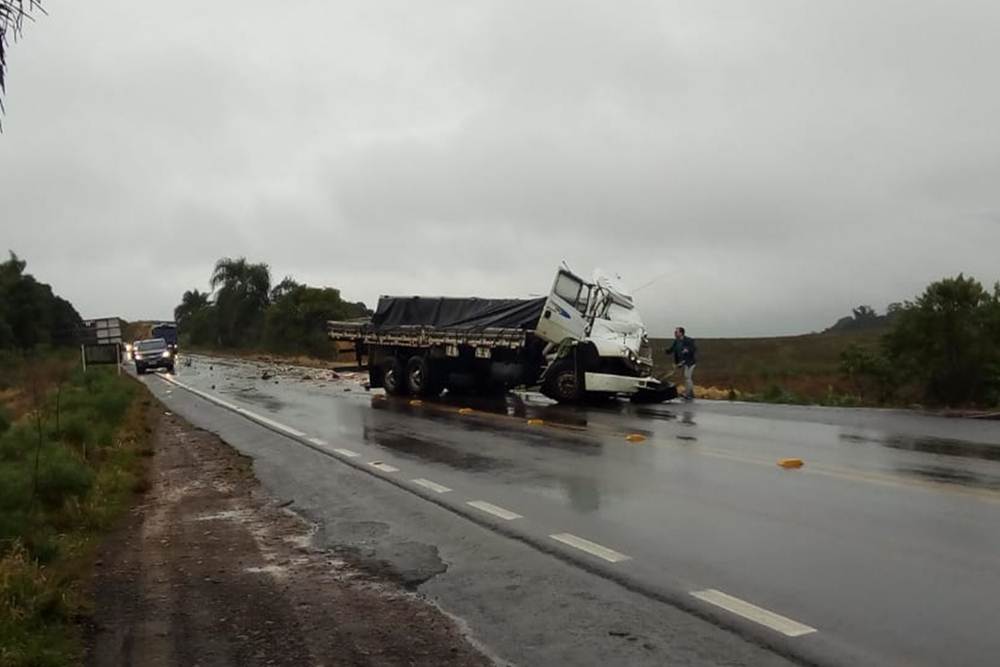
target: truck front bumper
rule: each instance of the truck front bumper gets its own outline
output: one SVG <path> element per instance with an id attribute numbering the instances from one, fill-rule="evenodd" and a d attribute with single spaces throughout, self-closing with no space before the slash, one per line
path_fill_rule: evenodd
<path id="1" fill-rule="evenodd" d="M 602 373 L 586 372 L 584 376 L 584 387 L 586 392 L 596 392 L 622 394 L 634 394 L 642 390 L 657 391 L 663 388 L 664 384 L 652 376 L 636 377 Z"/>

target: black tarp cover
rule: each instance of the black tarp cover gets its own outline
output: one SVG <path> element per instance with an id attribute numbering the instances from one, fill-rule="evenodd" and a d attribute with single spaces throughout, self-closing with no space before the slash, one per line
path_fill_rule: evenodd
<path id="1" fill-rule="evenodd" d="M 433 297 L 402 297 L 382 296 L 379 300 L 377 309 L 372 319 L 373 329 L 380 330 L 401 326 L 422 326 L 471 330 L 491 328 L 513 328 L 530 330 L 536 327 L 546 302 L 546 298 L 524 299 L 500 299 Z"/>

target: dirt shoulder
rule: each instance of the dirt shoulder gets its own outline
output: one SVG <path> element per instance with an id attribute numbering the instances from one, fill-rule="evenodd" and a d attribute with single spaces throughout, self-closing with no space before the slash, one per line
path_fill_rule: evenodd
<path id="1" fill-rule="evenodd" d="M 349 561 L 311 546 L 312 527 L 267 496 L 252 474 L 250 463 L 218 438 L 168 413 L 156 416 L 147 495 L 99 550 L 94 583 L 94 616 L 88 632 L 89 665 L 483 665 L 492 664 L 467 641 L 451 618 L 386 576 L 365 571 Z"/>

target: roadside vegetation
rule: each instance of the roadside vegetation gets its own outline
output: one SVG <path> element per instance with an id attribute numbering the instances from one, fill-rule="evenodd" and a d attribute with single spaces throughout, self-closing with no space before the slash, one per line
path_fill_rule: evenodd
<path id="1" fill-rule="evenodd" d="M 82 323 L 80 316 L 71 304 L 53 293 L 49 285 L 38 281 L 26 271 L 27 263 L 11 251 L 8 259 L 0 264 L 0 350 L 27 349 L 43 346 L 57 346 L 75 343 L 75 336 Z"/>
<path id="2" fill-rule="evenodd" d="M 87 610 L 87 577 L 94 547 L 128 506 L 133 493 L 144 488 L 142 459 L 150 453 L 144 415 L 148 401 L 139 401 L 140 386 L 109 368 L 93 368 L 84 375 L 73 353 L 21 354 L 6 352 L 0 365 L 0 432 L 0 666 L 77 665 L 82 656 L 78 620 Z"/>
<path id="3" fill-rule="evenodd" d="M 73 306 L 26 272 L 27 264 L 13 253 L 0 266 L 0 665 L 6 667 L 76 665 L 82 657 L 78 621 L 87 611 L 87 580 L 92 549 L 128 505 L 132 494 L 143 486 L 142 457 L 149 452 L 139 386 L 107 367 L 94 367 L 85 375 L 79 367 L 78 352 L 72 345 L 82 322 Z"/>
<path id="4" fill-rule="evenodd" d="M 186 291 L 174 313 L 182 341 L 186 345 L 208 349 L 268 352 L 286 355 L 307 355 L 324 359 L 334 358 L 337 352 L 325 334 L 325 322 L 329 320 L 363 317 L 371 313 L 364 304 L 344 301 L 338 289 L 327 287 L 313 287 L 299 283 L 289 276 L 273 286 L 268 264 L 248 262 L 245 258 L 222 258 L 216 264 L 209 280 L 210 291 L 202 292 L 197 289 Z"/>
<path id="5" fill-rule="evenodd" d="M 975 279 L 961 275 L 932 283 L 916 300 L 891 305 L 883 316 L 864 305 L 823 333 L 786 337 L 738 339 L 699 339 L 699 362 L 696 377 L 704 396 L 779 403 L 855 406 L 862 405 L 911 406 L 917 404 L 939 407 L 990 408 L 1000 404 L 1000 284 L 988 290 Z M 654 355 L 658 368 L 671 368 L 672 361 L 664 353 L 667 341 L 654 341 Z"/>

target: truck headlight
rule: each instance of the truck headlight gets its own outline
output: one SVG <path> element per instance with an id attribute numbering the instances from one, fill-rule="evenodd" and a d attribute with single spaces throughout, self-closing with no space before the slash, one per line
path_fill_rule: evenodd
<path id="1" fill-rule="evenodd" d="M 162 357 L 164 358 L 168 358 L 171 356 L 171 352 L 170 350 L 166 350 L 162 353 Z"/>

